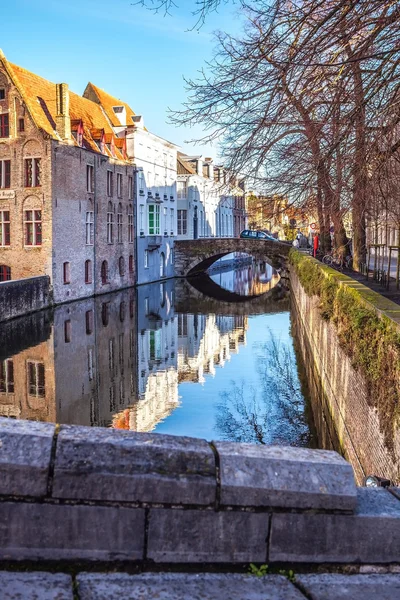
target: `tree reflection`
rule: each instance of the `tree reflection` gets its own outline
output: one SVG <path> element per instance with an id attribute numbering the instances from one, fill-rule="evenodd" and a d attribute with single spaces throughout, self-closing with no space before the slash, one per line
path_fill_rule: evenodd
<path id="1" fill-rule="evenodd" d="M 232 381 L 230 389 L 220 394 L 221 400 L 217 406 L 216 427 L 222 439 L 238 442 L 246 442 L 262 444 L 281 444 L 301 446 L 310 446 L 311 438 L 305 410 L 305 402 L 301 389 L 293 344 L 289 342 L 283 342 L 268 328 L 268 340 L 257 349 L 257 372 L 259 376 L 260 386 L 249 385 L 243 380 L 239 383 Z"/>

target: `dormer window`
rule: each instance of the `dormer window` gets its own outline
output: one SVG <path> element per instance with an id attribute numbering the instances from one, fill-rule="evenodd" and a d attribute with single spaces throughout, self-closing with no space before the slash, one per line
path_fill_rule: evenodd
<path id="1" fill-rule="evenodd" d="M 124 109 L 124 106 L 115 106 L 114 105 L 113 110 L 115 114 L 122 113 Z"/>

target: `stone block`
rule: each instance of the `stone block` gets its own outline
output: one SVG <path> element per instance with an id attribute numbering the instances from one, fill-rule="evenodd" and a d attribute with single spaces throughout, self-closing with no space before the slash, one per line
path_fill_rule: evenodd
<path id="1" fill-rule="evenodd" d="M 216 492 L 215 457 L 210 447 L 204 440 L 175 436 L 117 431 L 98 428 L 88 428 L 73 426 L 62 426 L 58 438 L 54 473 L 53 496 L 57 498 L 72 498 L 129 502 L 139 502 L 206 505 L 214 503 Z"/>
<path id="2" fill-rule="evenodd" d="M 291 508 L 353 511 L 356 504 L 356 489 L 352 467 L 335 452 L 322 450 L 312 450 L 304 448 L 263 446 L 251 444 L 237 444 L 230 442 L 215 442 L 220 461 L 221 485 L 221 504 L 225 505 L 287 507 Z"/>
<path id="3" fill-rule="evenodd" d="M 51 455 L 52 444 L 55 428 L 54 424 L 29 421 L 0 418 L 0 495 L 45 496 L 47 492 L 47 484 Z"/>
<path id="4" fill-rule="evenodd" d="M 317 575 L 311 574 L 309 575 L 300 575 L 296 577 L 296 583 L 307 593 L 307 597 L 311 600 L 392 600 L 397 600 L 400 596 L 400 575 L 354 575 L 332 574 L 325 574 Z"/>
<path id="5" fill-rule="evenodd" d="M 118 573 L 99 574 L 95 573 L 80 573 L 77 578 L 80 600 L 109 600 L 113 599 L 136 600 L 279 600 L 304 600 L 304 596 L 285 578 L 277 575 L 260 578 L 248 575 L 236 574 L 231 573 L 227 574 L 202 573 L 198 574 L 178 573 L 148 573 L 137 575 L 130 575 Z"/>
<path id="6" fill-rule="evenodd" d="M 315 563 L 328 562 L 335 563 L 382 564 L 400 561 L 400 502 L 384 489 L 359 488 L 357 508 L 355 515 L 325 514 L 305 514 L 281 513 L 272 515 L 269 555 L 270 562 L 290 562 Z"/>
<path id="7" fill-rule="evenodd" d="M 266 562 L 266 544 L 270 518 L 268 514 L 230 511 L 225 512 L 163 509 L 150 509 L 148 537 L 148 557 L 158 562 L 189 563 L 203 562 L 208 563 L 225 563 Z"/>
<path id="8" fill-rule="evenodd" d="M 41 572 L 12 572 L 0 571 L 0 582 L 1 596 L 2 600 L 69 600 L 73 600 L 72 579 L 70 575 Z"/>
<path id="9" fill-rule="evenodd" d="M 144 509 L 137 509 L 93 506 L 37 504 L 25 503 L 3 502 L 0 506 L 0 560 L 45 560 L 54 561 L 65 560 L 142 560 L 144 544 Z"/>

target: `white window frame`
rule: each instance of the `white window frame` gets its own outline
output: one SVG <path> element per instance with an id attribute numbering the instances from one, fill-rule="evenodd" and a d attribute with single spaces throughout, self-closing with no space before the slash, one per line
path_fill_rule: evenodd
<path id="1" fill-rule="evenodd" d="M 86 240 L 86 245 L 93 245 L 94 243 L 94 212 L 92 211 L 87 211 L 86 214 L 86 222 L 85 226 Z"/>
<path id="2" fill-rule="evenodd" d="M 86 188 L 87 192 L 92 193 L 94 192 L 94 166 L 92 165 L 86 165 Z"/>

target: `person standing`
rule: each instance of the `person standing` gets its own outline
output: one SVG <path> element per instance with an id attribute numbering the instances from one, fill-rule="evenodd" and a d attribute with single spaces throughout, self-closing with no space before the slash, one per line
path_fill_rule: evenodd
<path id="1" fill-rule="evenodd" d="M 319 246 L 319 236 L 317 233 L 314 237 L 313 244 L 313 255 L 315 259 Z"/>

